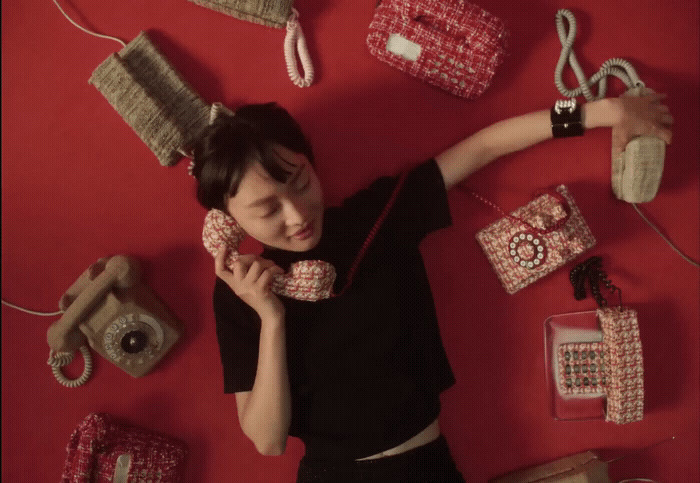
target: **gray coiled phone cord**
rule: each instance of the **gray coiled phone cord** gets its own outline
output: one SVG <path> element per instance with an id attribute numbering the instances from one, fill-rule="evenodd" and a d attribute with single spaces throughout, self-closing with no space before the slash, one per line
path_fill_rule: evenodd
<path id="1" fill-rule="evenodd" d="M 555 69 L 554 78 L 555 85 L 561 94 L 567 97 L 572 98 L 583 95 L 588 102 L 605 97 L 607 86 L 607 77 L 612 75 L 622 80 L 628 88 L 639 87 L 645 88 L 645 84 L 641 81 L 634 68 L 629 62 L 621 58 L 612 58 L 604 62 L 598 72 L 589 79 L 587 79 L 572 49 L 576 33 L 576 21 L 572 12 L 566 9 L 559 9 L 555 18 L 557 32 L 562 46 L 562 50 Z M 640 210 L 635 203 L 630 203 L 644 221 L 677 253 L 686 261 L 695 267 L 700 267 L 699 263 L 686 255 L 651 222 Z M 562 79 L 562 73 L 568 61 L 579 83 L 579 87 L 574 89 L 568 89 Z M 598 95 L 594 96 L 590 88 L 598 83 Z M 568 34 L 564 23 L 564 19 L 568 20 L 569 28 Z"/>
<path id="2" fill-rule="evenodd" d="M 607 77 L 612 75 L 622 80 L 628 88 L 645 86 L 637 74 L 633 66 L 626 60 L 619 58 L 612 58 L 604 62 L 599 71 L 588 80 L 577 60 L 572 48 L 576 34 L 576 21 L 572 12 L 566 9 L 561 9 L 557 12 L 555 20 L 557 31 L 562 47 L 561 53 L 555 69 L 554 82 L 560 93 L 565 96 L 571 98 L 582 95 L 589 101 L 604 98 L 607 88 Z M 579 87 L 571 90 L 567 88 L 562 79 L 562 73 L 568 61 L 579 83 Z M 597 96 L 593 95 L 590 87 L 599 83 Z M 567 34 L 564 19 L 569 22 L 569 31 Z"/>
<path id="3" fill-rule="evenodd" d="M 58 382 L 67 387 L 73 388 L 85 384 L 91 375 L 92 371 L 92 358 L 89 350 L 87 346 L 82 346 L 79 348 L 84 360 L 84 369 L 82 375 L 75 379 L 68 379 L 62 372 L 60 368 L 71 363 L 74 357 L 73 353 L 62 352 L 56 353 L 51 350 L 47 364 L 51 366 L 53 374 Z M 15 309 L 29 314 L 41 316 L 54 316 L 63 314 L 64 310 L 50 313 L 34 311 L 12 304 L 2 299 L 2 304 Z"/>

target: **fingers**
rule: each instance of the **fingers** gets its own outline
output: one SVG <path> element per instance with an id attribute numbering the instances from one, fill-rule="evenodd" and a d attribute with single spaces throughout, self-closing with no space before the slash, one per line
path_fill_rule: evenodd
<path id="1" fill-rule="evenodd" d="M 657 101 L 660 101 L 667 98 L 668 96 L 668 94 L 664 93 L 660 93 L 654 92 L 650 94 L 648 96 Z"/>
<path id="2" fill-rule="evenodd" d="M 280 267 L 276 265 L 273 261 L 261 258 L 255 255 L 238 255 L 229 268 L 226 266 L 227 250 L 225 249 L 219 251 L 215 256 L 215 272 L 217 276 L 226 282 L 237 293 L 245 291 L 245 287 L 252 287 L 256 286 L 262 289 L 271 284 L 274 276 L 283 274 L 284 270 Z"/>
<path id="3" fill-rule="evenodd" d="M 225 260 L 228 250 L 225 248 L 219 250 L 216 254 L 214 258 L 215 264 L 215 274 L 221 278 L 226 273 Z"/>
<path id="4" fill-rule="evenodd" d="M 653 134 L 657 137 L 661 138 L 666 144 L 670 144 L 672 139 L 672 132 L 670 129 L 666 128 L 657 128 L 655 134 Z"/>

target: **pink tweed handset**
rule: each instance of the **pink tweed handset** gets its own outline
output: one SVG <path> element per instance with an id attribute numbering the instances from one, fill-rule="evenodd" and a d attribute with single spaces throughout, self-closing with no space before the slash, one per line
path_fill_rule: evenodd
<path id="1" fill-rule="evenodd" d="M 272 291 L 280 295 L 306 301 L 315 301 L 331 297 L 336 275 L 335 268 L 329 263 L 318 260 L 308 260 L 297 262 L 291 265 L 289 272 L 275 277 L 272 284 Z M 245 233 L 238 224 L 234 218 L 220 210 L 213 209 L 209 211 L 205 218 L 202 236 L 204 246 L 213 257 L 222 249 L 230 250 L 225 259 L 225 264 L 229 269 L 233 269 L 233 264 L 239 257 L 239 245 L 245 237 Z"/>

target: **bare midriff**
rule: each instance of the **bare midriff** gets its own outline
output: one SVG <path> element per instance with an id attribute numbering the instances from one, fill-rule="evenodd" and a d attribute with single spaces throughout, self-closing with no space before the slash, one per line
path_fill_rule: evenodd
<path id="1" fill-rule="evenodd" d="M 419 433 L 403 443 L 395 447 L 371 456 L 359 459 L 357 461 L 369 460 L 381 458 L 400 454 L 415 448 L 417 448 L 436 440 L 440 435 L 439 421 L 436 418 L 432 423 Z"/>

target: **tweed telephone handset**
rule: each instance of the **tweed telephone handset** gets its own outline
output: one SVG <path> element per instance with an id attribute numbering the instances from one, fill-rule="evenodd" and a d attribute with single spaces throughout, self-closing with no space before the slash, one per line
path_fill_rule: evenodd
<path id="1" fill-rule="evenodd" d="M 334 286 L 337 274 L 334 266 L 326 261 L 318 260 L 303 260 L 291 264 L 289 272 L 274 276 L 271 289 L 276 294 L 299 300 L 312 302 L 324 299 L 341 296 L 349 289 L 352 284 L 354 276 L 367 251 L 390 212 L 407 177 L 405 171 L 398 179 L 393 191 L 360 248 L 345 278 L 345 282 L 339 291 L 334 292 Z M 239 246 L 246 234 L 234 218 L 228 214 L 218 209 L 211 209 L 205 217 L 202 236 L 204 247 L 214 257 L 223 249 L 229 250 L 224 263 L 229 269 L 233 270 L 233 264 L 239 257 Z M 212 117 L 216 116 L 215 112 Z"/>
<path id="2" fill-rule="evenodd" d="M 576 34 L 576 22 L 573 13 L 563 8 L 556 13 L 556 24 L 558 35 L 563 47 L 555 71 L 555 84 L 562 95 L 573 98 L 583 94 L 587 101 L 604 98 L 607 85 L 607 76 L 612 75 L 621 79 L 629 89 L 624 95 L 629 96 L 639 96 L 651 92 L 639 78 L 633 66 L 624 59 L 614 58 L 604 62 L 599 71 L 589 79 L 586 78 L 571 48 Z M 658 191 L 663 171 L 665 152 L 665 142 L 659 138 L 647 136 L 639 136 L 630 141 L 622 153 L 612 159 L 611 179 L 612 189 L 617 198 L 632 203 L 641 203 L 651 201 Z M 581 87 L 569 91 L 562 81 L 562 73 L 567 61 L 571 66 Z M 598 97 L 592 95 L 590 87 L 599 82 Z M 569 24 L 568 34 L 565 29 L 564 18 Z"/>
<path id="3" fill-rule="evenodd" d="M 48 329 L 47 340 L 52 354 L 49 362 L 57 379 L 67 387 L 74 387 L 85 382 L 89 376 L 91 365 L 89 352 L 85 346 L 86 342 L 101 355 L 134 377 L 140 377 L 148 373 L 174 344 L 182 334 L 182 325 L 148 287 L 140 281 L 141 270 L 136 260 L 122 255 L 117 255 L 110 258 L 102 258 L 88 268 L 67 291 L 59 301 L 59 307 L 63 312 L 63 316 Z M 80 349 L 85 359 L 85 370 L 82 376 L 75 380 L 67 380 L 60 371 L 60 366 L 68 364 L 74 352 Z"/>
<path id="4" fill-rule="evenodd" d="M 289 272 L 282 275 L 275 276 L 272 283 L 272 291 L 277 294 L 301 300 L 314 301 L 331 297 L 336 275 L 335 268 L 329 263 L 317 260 L 306 260 L 292 264 Z M 202 237 L 204 246 L 212 256 L 216 256 L 221 249 L 227 249 L 228 253 L 224 264 L 233 271 L 233 264 L 239 257 L 239 246 L 246 235 L 234 218 L 220 210 L 212 209 L 207 214 L 205 218 Z"/>

